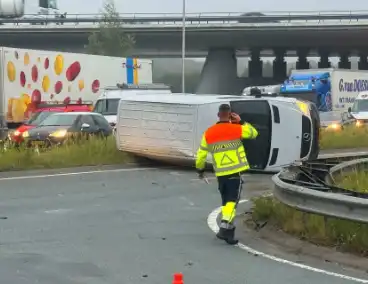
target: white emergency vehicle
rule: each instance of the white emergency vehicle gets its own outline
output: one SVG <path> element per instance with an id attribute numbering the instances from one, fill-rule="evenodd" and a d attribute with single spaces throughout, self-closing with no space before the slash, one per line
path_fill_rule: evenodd
<path id="1" fill-rule="evenodd" d="M 360 92 L 356 98 L 355 98 L 353 106 L 348 109 L 349 116 L 347 117 L 354 121 L 358 127 L 364 124 L 368 124 L 368 91 L 363 91 L 365 92 Z"/>
<path id="2" fill-rule="evenodd" d="M 118 149 L 149 158 L 171 163 L 185 164 L 188 162 L 193 163 L 203 132 L 218 120 L 217 114 L 219 106 L 224 103 L 229 103 L 233 111 L 239 114 L 242 119 L 252 124 L 260 132 L 256 140 L 244 140 L 247 156 L 252 169 L 269 172 L 277 172 L 284 166 L 298 160 L 305 160 L 316 159 L 319 153 L 319 114 L 314 104 L 292 98 L 270 97 L 204 95 L 186 94 L 176 94 L 168 95 L 163 93 L 154 95 L 127 96 L 119 101 L 116 140 Z M 211 163 L 210 154 L 207 161 Z"/>
<path id="3" fill-rule="evenodd" d="M 101 94 L 97 100 L 93 111 L 102 114 L 111 126 L 115 127 L 117 120 L 117 114 L 119 101 L 123 98 L 128 95 L 147 94 L 172 94 L 171 89 L 169 86 L 162 84 L 130 84 L 125 83 L 121 84 L 117 84 L 116 86 L 104 88 L 104 90 Z"/>

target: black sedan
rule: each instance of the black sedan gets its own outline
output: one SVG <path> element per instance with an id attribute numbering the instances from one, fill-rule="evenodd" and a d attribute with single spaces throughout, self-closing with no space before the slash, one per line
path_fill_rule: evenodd
<path id="1" fill-rule="evenodd" d="M 52 114 L 40 123 L 37 127 L 23 133 L 23 137 L 25 140 L 27 146 L 48 147 L 54 145 L 60 145 L 69 139 L 73 139 L 83 137 L 88 137 L 91 135 L 97 135 L 101 137 L 107 137 L 112 135 L 112 129 L 108 122 L 101 114 L 90 112 L 66 112 L 64 113 L 60 113 Z"/>

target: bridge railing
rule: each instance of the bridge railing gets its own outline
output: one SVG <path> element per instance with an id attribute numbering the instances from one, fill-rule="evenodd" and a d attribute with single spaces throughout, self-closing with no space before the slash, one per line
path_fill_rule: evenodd
<path id="1" fill-rule="evenodd" d="M 340 22 L 368 22 L 368 11 L 333 11 L 311 12 L 302 12 L 291 11 L 287 12 L 273 12 L 251 13 L 228 12 L 216 13 L 187 13 L 185 21 L 189 24 L 198 24 L 255 23 L 268 23 L 281 24 L 293 22 L 306 22 L 323 23 L 327 21 Z M 66 17 L 55 17 L 55 15 L 25 15 L 21 18 L 0 19 L 0 25 L 11 24 L 17 25 L 22 24 L 72 24 L 76 25 L 81 23 L 88 24 L 97 24 L 103 22 L 117 22 L 129 24 L 161 24 L 165 25 L 170 24 L 178 24 L 182 22 L 182 15 L 177 13 L 166 13 L 162 14 L 154 13 L 123 13 L 112 19 L 107 19 L 101 14 L 67 14 Z"/>

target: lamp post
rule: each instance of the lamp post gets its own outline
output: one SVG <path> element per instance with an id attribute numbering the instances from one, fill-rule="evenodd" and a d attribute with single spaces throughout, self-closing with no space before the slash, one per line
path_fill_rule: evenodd
<path id="1" fill-rule="evenodd" d="M 186 0 L 182 0 L 182 93 L 185 93 L 185 61 L 186 53 L 185 55 L 186 49 L 186 43 L 185 39 L 186 35 L 185 25 L 186 23 Z"/>

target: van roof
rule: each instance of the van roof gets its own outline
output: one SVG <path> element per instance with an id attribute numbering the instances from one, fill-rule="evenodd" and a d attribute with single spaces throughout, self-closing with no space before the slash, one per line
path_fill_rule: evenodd
<path id="1" fill-rule="evenodd" d="M 168 88 L 168 90 L 149 90 L 129 89 L 125 90 L 117 89 L 109 89 L 102 93 L 98 98 L 99 99 L 107 98 L 110 99 L 120 99 L 124 96 L 125 97 L 130 95 L 134 95 L 138 94 L 142 95 L 149 94 L 157 94 L 161 95 L 160 92 L 162 92 L 165 94 L 171 94 L 171 92 Z"/>
<path id="2" fill-rule="evenodd" d="M 121 99 L 124 101 L 130 101 L 149 102 L 183 104 L 198 105 L 211 103 L 222 102 L 237 100 L 269 100 L 290 102 L 291 103 L 296 101 L 296 98 L 273 97 L 265 97 L 257 98 L 253 96 L 235 96 L 227 95 L 205 94 L 186 94 L 180 93 L 166 94 L 168 93 L 159 94 L 144 94 L 137 96 L 126 94 L 128 95 Z"/>

